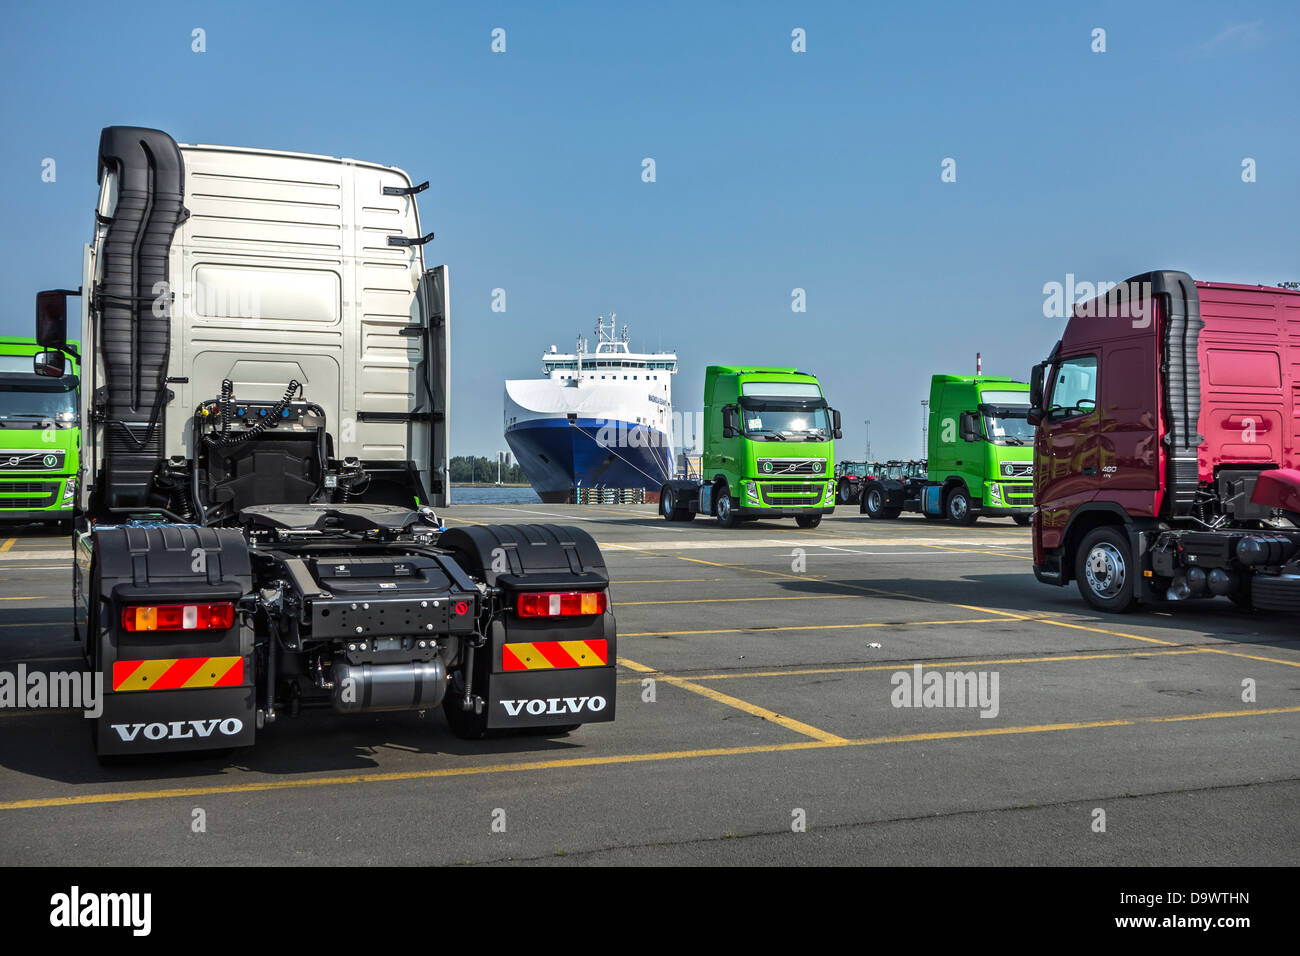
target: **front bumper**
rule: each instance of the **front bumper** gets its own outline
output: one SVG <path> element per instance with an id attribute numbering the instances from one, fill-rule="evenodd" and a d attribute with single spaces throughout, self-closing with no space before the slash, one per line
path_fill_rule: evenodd
<path id="1" fill-rule="evenodd" d="M 980 517 L 1007 517 L 1032 515 L 1034 510 L 1033 506 L 1011 506 L 982 504 L 979 509 Z"/>
<path id="2" fill-rule="evenodd" d="M 985 482 L 983 490 L 982 501 L 979 511 L 982 516 L 994 517 L 1028 516 L 1034 511 L 1032 482 L 1002 480 Z"/>
<path id="3" fill-rule="evenodd" d="M 74 508 L 70 505 L 65 508 L 51 508 L 32 510 L 5 509 L 0 504 L 0 523 L 26 523 L 30 522 L 70 520 L 74 515 Z"/>
<path id="4" fill-rule="evenodd" d="M 775 507 L 748 507 L 742 506 L 735 509 L 736 513 L 743 518 L 783 518 L 812 515 L 830 515 L 835 511 L 834 506 Z"/>

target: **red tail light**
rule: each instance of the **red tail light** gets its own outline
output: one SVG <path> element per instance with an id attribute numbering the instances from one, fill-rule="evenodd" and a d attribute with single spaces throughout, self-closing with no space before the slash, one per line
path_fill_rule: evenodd
<path id="1" fill-rule="evenodd" d="M 519 616 L 533 618 L 598 615 L 605 613 L 607 606 L 607 592 L 539 592 L 525 593 L 518 596 L 516 608 Z"/>
<path id="2" fill-rule="evenodd" d="M 213 604 L 163 605 L 130 606 L 123 609 L 122 626 L 128 631 L 156 631 L 227 630 L 234 624 L 235 611 L 233 603 L 224 602 Z"/>

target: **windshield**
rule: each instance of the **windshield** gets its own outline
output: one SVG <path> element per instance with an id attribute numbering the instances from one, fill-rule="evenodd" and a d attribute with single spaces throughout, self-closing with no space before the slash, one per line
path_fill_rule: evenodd
<path id="1" fill-rule="evenodd" d="M 795 404 L 787 405 L 769 400 L 761 403 L 761 407 L 743 407 L 740 411 L 744 436 L 760 440 L 774 440 L 824 441 L 829 439 L 830 425 L 827 411 L 824 407 L 802 408 Z"/>
<path id="2" fill-rule="evenodd" d="M 985 433 L 991 443 L 998 445 L 1024 445 L 1033 443 L 1036 428 L 1027 422 L 1028 405 L 1021 408 L 989 406 L 980 406 L 983 416 Z"/>
<path id="3" fill-rule="evenodd" d="M 862 477 L 866 475 L 866 463 L 845 463 L 843 467 L 845 475 L 849 475 Z"/>
<path id="4" fill-rule="evenodd" d="M 38 425 L 50 421 L 61 427 L 74 427 L 78 417 L 77 406 L 76 378 L 58 380 L 16 381 L 10 376 L 4 376 L 0 381 L 0 425 L 7 423 L 30 423 Z M 35 379 L 35 375 L 25 377 Z"/>

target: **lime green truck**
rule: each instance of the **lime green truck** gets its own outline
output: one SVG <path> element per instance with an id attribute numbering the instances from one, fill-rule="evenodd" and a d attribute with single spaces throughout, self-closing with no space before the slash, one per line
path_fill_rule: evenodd
<path id="1" fill-rule="evenodd" d="M 892 519 L 904 511 L 920 513 L 931 520 L 946 520 L 965 526 L 980 518 L 1010 517 L 1019 525 L 1028 525 L 1033 511 L 1033 459 L 1034 427 L 1028 424 L 1029 385 L 1010 378 L 981 375 L 938 375 L 932 377 L 929 404 L 928 437 L 928 466 L 926 478 L 888 478 L 868 483 L 862 490 L 860 511 L 872 519 Z"/>
<path id="2" fill-rule="evenodd" d="M 660 513 L 668 521 L 690 521 L 698 514 L 713 515 L 721 526 L 731 528 L 744 521 L 793 517 L 801 528 L 812 528 L 834 510 L 836 491 L 834 475 L 834 440 L 841 437 L 841 415 L 827 404 L 816 376 L 790 368 L 711 366 L 706 369 L 701 479 L 670 479 L 660 490 Z"/>
<path id="3" fill-rule="evenodd" d="M 66 375 L 55 378 L 38 376 L 34 371 L 34 356 L 43 350 L 33 338 L 0 337 L 0 523 L 46 521 L 71 522 L 77 491 L 80 441 L 78 387 L 78 370 L 74 361 L 69 364 Z"/>

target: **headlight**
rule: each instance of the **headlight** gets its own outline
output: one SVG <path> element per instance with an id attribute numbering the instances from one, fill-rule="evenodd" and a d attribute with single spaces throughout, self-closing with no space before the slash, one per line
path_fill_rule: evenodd
<path id="1" fill-rule="evenodd" d="M 758 501 L 757 487 L 755 482 L 751 481 L 745 481 L 744 484 L 747 498 L 756 502 Z"/>
<path id="2" fill-rule="evenodd" d="M 77 480 L 75 477 L 67 480 L 63 497 L 65 501 L 75 497 L 77 488 Z"/>
<path id="3" fill-rule="evenodd" d="M 835 487 L 833 482 L 828 482 L 825 487 L 824 501 L 825 503 L 834 504 L 835 498 Z"/>
<path id="4" fill-rule="evenodd" d="M 990 496 L 993 501 L 997 502 L 1001 502 L 1002 498 L 1001 489 L 999 484 L 995 482 L 990 485 Z"/>

